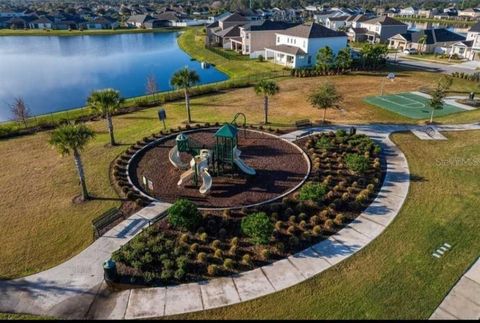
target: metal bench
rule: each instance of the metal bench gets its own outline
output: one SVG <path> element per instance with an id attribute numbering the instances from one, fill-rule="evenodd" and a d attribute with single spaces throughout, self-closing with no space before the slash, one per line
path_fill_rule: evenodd
<path id="1" fill-rule="evenodd" d="M 300 128 L 310 126 L 312 126 L 312 124 L 310 120 L 308 119 L 301 119 L 303 120 L 299 120 L 295 122 L 295 124 L 296 128 Z"/>
<path id="2" fill-rule="evenodd" d="M 117 208 L 112 208 L 93 220 L 92 219 L 93 237 L 94 240 L 98 238 L 102 235 L 102 231 L 117 220 L 124 217 L 124 213 L 120 210 Z"/>

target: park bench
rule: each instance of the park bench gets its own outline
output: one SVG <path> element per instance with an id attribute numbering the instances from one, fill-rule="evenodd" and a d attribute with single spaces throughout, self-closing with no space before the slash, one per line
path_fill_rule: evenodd
<path id="1" fill-rule="evenodd" d="M 311 121 L 308 119 L 301 119 L 303 120 L 299 120 L 295 122 L 295 124 L 296 128 L 300 128 L 310 126 L 312 125 Z"/>
<path id="2" fill-rule="evenodd" d="M 124 217 L 124 213 L 120 210 L 117 208 L 112 208 L 107 211 L 98 217 L 93 220 L 92 219 L 93 236 L 94 240 L 100 237 L 103 233 L 104 229 L 106 229 L 106 228 L 117 220 Z"/>

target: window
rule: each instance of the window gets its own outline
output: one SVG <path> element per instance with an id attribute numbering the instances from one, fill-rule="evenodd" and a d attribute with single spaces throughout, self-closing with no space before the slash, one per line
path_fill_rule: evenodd
<path id="1" fill-rule="evenodd" d="M 312 56 L 308 55 L 308 61 L 307 61 L 310 66 L 311 63 L 311 57 Z"/>

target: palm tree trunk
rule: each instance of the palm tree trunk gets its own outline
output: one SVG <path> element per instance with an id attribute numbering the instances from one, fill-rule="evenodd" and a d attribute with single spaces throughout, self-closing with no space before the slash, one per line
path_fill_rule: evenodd
<path id="1" fill-rule="evenodd" d="M 88 200 L 90 197 L 87 188 L 85 178 L 85 176 L 80 154 L 78 150 L 76 148 L 73 152 L 75 164 L 80 181 L 82 192 L 82 200 Z"/>
<path id="2" fill-rule="evenodd" d="M 108 130 L 109 132 L 111 145 L 114 146 L 116 144 L 115 141 L 114 135 L 113 126 L 112 116 L 109 114 L 108 113 L 106 117 L 107 121 Z"/>
<path id="3" fill-rule="evenodd" d="M 268 124 L 268 96 L 264 96 L 264 123 L 267 124 Z"/>
<path id="4" fill-rule="evenodd" d="M 432 109 L 431 118 L 430 119 L 430 123 L 434 123 L 433 122 L 434 113 L 435 109 Z"/>
<path id="5" fill-rule="evenodd" d="M 327 108 L 324 108 L 323 119 L 322 123 L 324 124 L 326 120 L 326 114 Z"/>
<path id="6" fill-rule="evenodd" d="M 187 122 L 190 123 L 192 123 L 191 122 L 190 105 L 188 89 L 186 87 L 184 91 L 185 93 L 185 99 L 187 114 Z"/>

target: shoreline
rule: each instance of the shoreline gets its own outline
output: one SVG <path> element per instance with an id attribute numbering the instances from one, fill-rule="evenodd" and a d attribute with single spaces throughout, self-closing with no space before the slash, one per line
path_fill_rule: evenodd
<path id="1" fill-rule="evenodd" d="M 119 29 L 85 30 L 82 31 L 78 30 L 49 30 L 51 31 L 33 29 L 21 30 L 0 29 L 0 37 L 17 36 L 42 36 L 68 37 L 77 36 L 103 36 L 108 35 L 131 34 L 157 33 L 162 32 L 170 32 L 179 31 L 185 29 L 184 27 L 161 27 L 163 28 L 147 29 L 129 29 L 123 28 Z"/>

